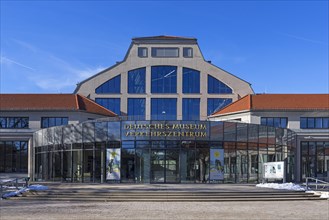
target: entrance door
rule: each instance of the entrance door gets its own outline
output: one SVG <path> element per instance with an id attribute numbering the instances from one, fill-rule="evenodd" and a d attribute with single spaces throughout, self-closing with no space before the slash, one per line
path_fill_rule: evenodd
<path id="1" fill-rule="evenodd" d="M 179 183 L 179 150 L 175 149 L 166 150 L 160 149 L 162 150 L 152 150 L 151 155 L 151 183 Z"/>
<path id="2" fill-rule="evenodd" d="M 164 183 L 165 181 L 165 174 L 164 176 L 165 170 L 165 150 L 152 150 L 151 153 L 151 183 Z"/>

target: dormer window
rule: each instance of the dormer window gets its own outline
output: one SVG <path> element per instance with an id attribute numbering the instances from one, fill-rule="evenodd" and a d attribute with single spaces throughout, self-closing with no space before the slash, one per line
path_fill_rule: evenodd
<path id="1" fill-rule="evenodd" d="M 138 57 L 139 57 L 143 58 L 148 57 L 148 48 L 144 47 L 139 47 L 138 50 Z"/>
<path id="2" fill-rule="evenodd" d="M 152 48 L 152 57 L 167 58 L 172 58 L 179 57 L 179 48 L 174 48 L 170 47 L 172 48 Z"/>

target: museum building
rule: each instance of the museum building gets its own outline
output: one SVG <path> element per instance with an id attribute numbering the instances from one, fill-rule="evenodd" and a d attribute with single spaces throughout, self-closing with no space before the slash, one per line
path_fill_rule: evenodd
<path id="1" fill-rule="evenodd" d="M 78 84 L 74 94 L 87 100 L 103 112 L 75 123 L 56 124 L 37 130 L 29 140 L 28 174 L 33 180 L 42 181 L 86 182 L 103 183 L 107 182 L 134 183 L 257 183 L 264 179 L 264 164 L 270 162 L 283 162 L 286 181 L 301 181 L 301 155 L 297 149 L 298 132 L 284 125 L 290 124 L 291 120 L 279 119 L 279 124 L 276 119 L 281 117 L 274 114 L 264 119 L 247 121 L 233 115 L 229 119 L 226 114 L 221 114 L 221 110 L 227 109 L 231 106 L 239 106 L 246 97 L 256 97 L 249 83 L 205 60 L 195 38 L 187 38 L 166 36 L 134 38 L 123 60 Z M 329 137 L 323 132 L 321 149 L 327 149 Z M 327 116 L 323 113 L 321 117 L 325 125 Z M 3 136 L 0 136 L 0 143 L 4 143 Z M 272 120 L 276 123 L 262 123 Z M 67 108 L 60 116 L 66 115 Z M 30 109 L 24 109 L 27 114 Z M 1 117 L 6 117 L 1 111 Z M 313 175 L 317 176 L 317 169 Z M 325 162 L 327 157 L 322 156 Z"/>

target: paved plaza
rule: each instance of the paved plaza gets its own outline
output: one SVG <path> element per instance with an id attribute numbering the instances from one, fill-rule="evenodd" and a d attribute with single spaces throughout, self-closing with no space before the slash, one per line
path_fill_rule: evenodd
<path id="1" fill-rule="evenodd" d="M 292 201 L 285 202 L 281 201 L 275 202 L 211 202 L 158 202 L 154 203 L 146 202 L 109 202 L 105 203 L 75 202 L 57 202 L 49 201 L 45 202 L 14 200 L 0 201 L 1 220 L 10 219 L 14 220 L 23 219 L 69 219 L 113 219 L 117 220 L 126 219 L 148 219 L 152 220 L 161 219 L 229 219 L 271 219 L 275 220 L 282 219 L 288 220 L 293 219 L 297 219 L 324 220 L 329 218 L 329 200 L 315 201 Z"/>

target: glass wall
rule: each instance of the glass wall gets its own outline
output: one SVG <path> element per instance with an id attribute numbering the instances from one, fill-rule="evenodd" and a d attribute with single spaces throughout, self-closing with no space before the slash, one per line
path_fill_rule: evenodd
<path id="1" fill-rule="evenodd" d="M 123 121 L 108 118 L 101 121 L 91 121 L 76 125 L 70 125 L 39 130 L 34 135 L 35 171 L 33 176 L 34 180 L 76 182 L 155 183 L 255 183 L 263 181 L 263 174 L 262 169 L 265 162 L 284 161 L 286 165 L 287 181 L 294 181 L 293 171 L 295 148 L 295 135 L 291 130 L 243 123 L 203 121 Z M 316 172 L 324 176 L 328 170 L 328 142 L 321 142 L 312 144 L 308 143 L 303 145 L 311 159 L 307 156 L 306 161 L 312 160 L 316 166 L 304 165 L 309 173 Z M 7 151 L 7 143 L 0 142 L 0 151 Z M 8 143 L 9 147 L 14 143 Z M 0 167 L 6 167 L 2 163 Z"/>
<path id="2" fill-rule="evenodd" d="M 7 173 L 15 172 L 20 173 L 18 172 L 25 173 L 27 172 L 28 164 L 28 141 L 0 141 L 0 172 L 9 172 Z"/>
<path id="3" fill-rule="evenodd" d="M 301 143 L 301 159 L 302 179 L 305 180 L 307 176 L 308 177 L 312 177 L 322 179 L 328 181 L 329 181 L 329 142 L 312 142 L 304 141 L 302 142 Z"/>

